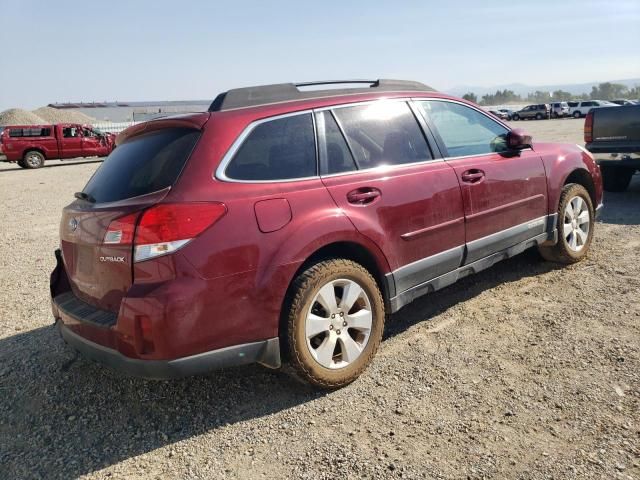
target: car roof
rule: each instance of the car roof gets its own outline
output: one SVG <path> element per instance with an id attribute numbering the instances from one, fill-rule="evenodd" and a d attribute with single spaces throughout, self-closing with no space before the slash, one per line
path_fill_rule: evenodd
<path id="1" fill-rule="evenodd" d="M 209 112 L 218 112 L 242 108 L 253 107 L 305 100 L 328 99 L 339 97 L 375 93 L 382 94 L 394 92 L 436 92 L 433 88 L 418 82 L 412 81 L 385 79 L 375 80 L 336 80 L 312 82 L 274 84 L 233 89 L 218 95 L 209 108 Z M 302 90 L 306 87 L 335 86 L 339 85 L 355 85 L 355 87 L 345 88 L 331 88 L 310 90 Z"/>

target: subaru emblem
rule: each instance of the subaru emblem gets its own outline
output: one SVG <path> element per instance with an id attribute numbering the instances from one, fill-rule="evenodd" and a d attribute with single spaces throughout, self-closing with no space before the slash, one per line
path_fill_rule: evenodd
<path id="1" fill-rule="evenodd" d="M 69 227 L 71 231 L 71 232 L 75 232 L 78 226 L 79 221 L 75 218 L 71 218 L 69 222 Z"/>

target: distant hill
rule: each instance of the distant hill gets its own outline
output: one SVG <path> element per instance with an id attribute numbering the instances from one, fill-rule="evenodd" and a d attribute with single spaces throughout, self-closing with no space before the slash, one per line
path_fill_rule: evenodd
<path id="1" fill-rule="evenodd" d="M 562 90 L 567 91 L 574 95 L 578 95 L 584 93 L 590 93 L 592 87 L 605 82 L 595 81 L 594 82 L 575 84 L 570 84 L 534 85 L 532 86 L 519 83 L 491 86 L 479 86 L 465 85 L 459 86 L 446 90 L 447 93 L 460 97 L 466 93 L 471 92 L 475 93 L 478 97 L 488 94 L 492 94 L 499 90 L 510 90 L 519 95 L 524 96 L 537 90 L 551 92 L 557 90 Z M 608 82 L 622 84 L 630 88 L 640 85 L 640 78 L 617 80 L 607 80 Z"/>

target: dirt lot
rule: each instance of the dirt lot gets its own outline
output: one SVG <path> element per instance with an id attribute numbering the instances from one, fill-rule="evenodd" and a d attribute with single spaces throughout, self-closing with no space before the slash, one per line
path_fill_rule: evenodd
<path id="1" fill-rule="evenodd" d="M 51 161 L 46 168 L 30 172 L 4 163 L 0 168 L 0 419 L 0 478 L 362 478 L 639 479 L 640 471 L 640 177 L 625 194 L 609 194 L 588 260 L 565 269 L 541 261 L 533 250 L 413 303 L 392 317 L 375 363 L 355 384 L 334 393 L 317 393 L 283 375 L 257 366 L 231 369 L 204 377 L 168 382 L 150 382 L 124 377 L 79 358 L 64 345 L 52 325 L 48 294 L 48 275 L 53 266 L 60 210 L 81 187 L 100 163 L 61 164 Z M 540 139 L 580 141 L 582 122 L 574 120 L 518 122 Z"/>

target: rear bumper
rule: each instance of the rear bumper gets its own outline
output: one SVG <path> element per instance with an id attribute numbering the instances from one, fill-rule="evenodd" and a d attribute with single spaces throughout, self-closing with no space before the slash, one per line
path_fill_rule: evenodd
<path id="1" fill-rule="evenodd" d="M 101 310 L 75 296 L 69 282 L 60 251 L 56 250 L 57 265 L 51 275 L 50 286 L 52 313 L 58 328 L 64 340 L 85 356 L 129 375 L 154 379 L 165 379 L 202 374 L 219 368 L 250 363 L 260 363 L 271 368 L 280 368 L 279 338 L 268 334 L 263 336 L 247 328 L 243 339 L 239 341 L 229 336 L 224 323 L 188 324 L 189 312 L 192 308 L 193 302 L 180 311 L 184 315 L 167 317 L 165 312 L 171 309 L 172 296 L 161 294 L 166 303 L 161 304 L 154 300 L 147 302 L 145 297 L 137 298 L 124 298 L 119 313 Z M 154 331 L 155 350 L 146 351 L 136 324 L 137 315 L 130 315 L 129 311 L 157 320 Z M 219 302 L 204 310 L 206 320 L 219 316 L 227 321 L 232 316 L 224 315 L 226 309 Z M 206 336 L 215 340 L 204 344 L 194 343 Z"/>
<path id="2" fill-rule="evenodd" d="M 70 330 L 62 321 L 58 320 L 56 324 L 63 339 L 68 344 L 78 351 L 84 356 L 128 375 L 151 379 L 168 379 L 203 374 L 225 367 L 254 363 L 261 363 L 273 367 L 280 363 L 278 338 L 274 338 L 247 344 L 233 346 L 176 359 L 168 360 L 145 360 L 129 358 L 114 350 L 90 341 Z"/>

